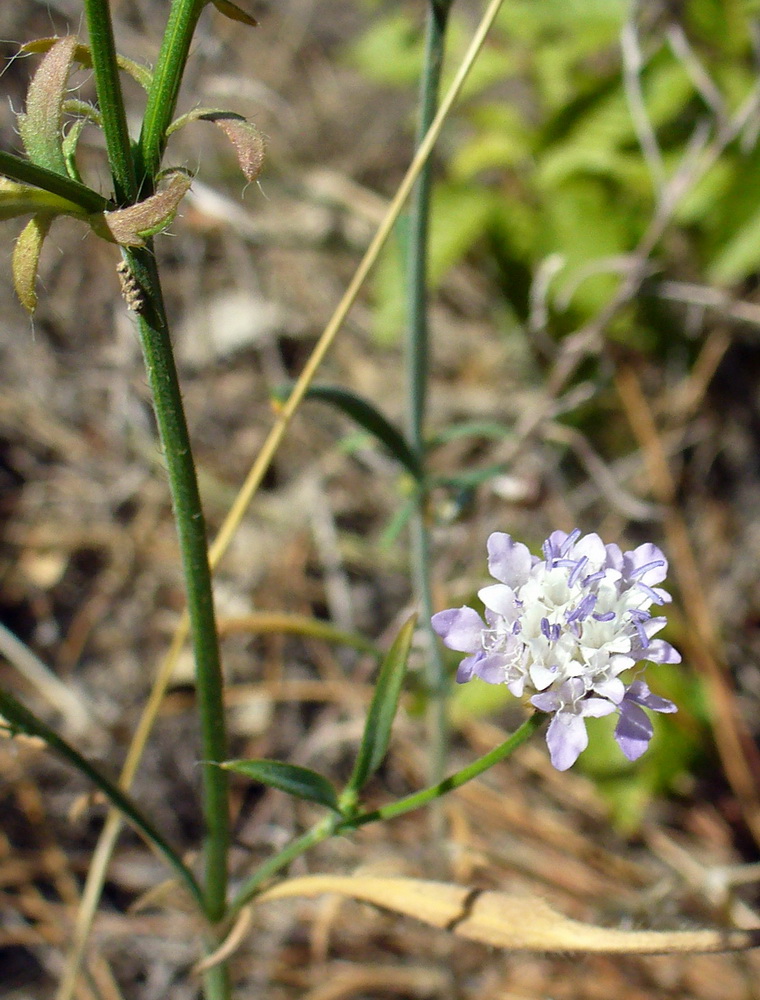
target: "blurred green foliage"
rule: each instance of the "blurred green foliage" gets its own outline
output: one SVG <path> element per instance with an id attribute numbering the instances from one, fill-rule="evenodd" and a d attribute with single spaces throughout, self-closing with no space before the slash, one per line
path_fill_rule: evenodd
<path id="1" fill-rule="evenodd" d="M 498 285 L 516 325 L 528 317 L 531 280 L 549 255 L 561 255 L 562 266 L 550 283 L 548 298 L 553 333 L 558 336 L 597 315 L 619 286 L 619 259 L 634 252 L 662 203 L 663 187 L 679 173 L 685 179 L 653 254 L 655 269 L 671 278 L 730 285 L 744 281 L 760 267 L 760 202 L 755 181 L 760 155 L 757 138 L 760 121 L 755 106 L 741 127 L 732 127 L 732 118 L 753 93 L 757 78 L 753 20 L 760 6 L 755 0 L 685 0 L 677 5 L 642 3 L 635 27 L 633 57 L 641 59 L 640 71 L 626 73 L 620 40 L 633 6 L 625 0 L 508 0 L 468 83 L 464 97 L 438 148 L 440 167 L 433 214 L 430 287 L 439 287 L 449 269 L 467 255 L 478 254 Z M 417 7 L 389 9 L 367 0 L 377 14 L 373 26 L 351 47 L 348 57 L 371 80 L 388 87 L 416 87 L 422 57 L 421 14 Z M 381 341 L 395 340 L 403 324 L 403 279 L 398 246 L 388 250 L 375 278 L 376 334 Z M 643 317 L 631 309 L 618 319 L 611 334 L 638 346 L 642 324 L 649 326 L 643 347 L 653 348 L 674 334 L 667 310 L 649 308 Z M 452 75 L 472 34 L 473 10 L 454 7 L 446 68 Z M 640 138 L 648 131 L 655 140 L 644 155 Z M 694 153 L 695 135 L 701 138 L 702 150 Z"/>

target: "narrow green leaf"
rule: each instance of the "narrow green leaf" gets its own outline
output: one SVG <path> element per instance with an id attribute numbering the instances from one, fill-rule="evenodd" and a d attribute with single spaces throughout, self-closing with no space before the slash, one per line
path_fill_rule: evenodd
<path id="1" fill-rule="evenodd" d="M 27 91 L 26 113 L 17 116 L 18 127 L 24 147 L 30 159 L 35 163 L 61 175 L 67 175 L 65 160 L 62 149 L 62 126 L 63 104 L 67 94 L 69 72 L 78 40 L 72 35 L 58 40 L 48 51 L 34 75 Z"/>
<path id="2" fill-rule="evenodd" d="M 259 783 L 278 789 L 303 800 L 315 802 L 335 811 L 339 811 L 337 792 L 329 780 L 322 775 L 310 769 L 279 761 L 264 759 L 229 760 L 220 765 L 225 769 L 241 774 Z"/>
<path id="3" fill-rule="evenodd" d="M 385 756 L 389 745 L 392 726 L 397 710 L 417 619 L 415 613 L 403 626 L 381 665 L 372 701 L 369 708 L 361 744 L 352 775 L 341 798 L 344 807 L 355 803 L 356 795 L 377 770 Z"/>
<path id="4" fill-rule="evenodd" d="M 130 797 L 106 777 L 65 740 L 13 697 L 8 691 L 0 687 L 0 715 L 6 722 L 11 735 L 21 734 L 41 738 L 49 748 L 64 758 L 96 785 L 113 805 L 159 850 L 181 878 L 197 903 L 204 909 L 203 895 L 193 875 L 170 845 L 139 810 Z"/>
<path id="5" fill-rule="evenodd" d="M 212 0 L 214 6 L 228 19 L 254 27 L 259 23 L 248 13 L 229 0 Z"/>
<path id="6" fill-rule="evenodd" d="M 407 470 L 417 482 L 423 482 L 424 473 L 420 462 L 404 437 L 373 404 L 348 390 L 335 386 L 317 385 L 310 388 L 305 395 L 306 399 L 324 402 L 339 410 L 374 436 Z M 286 399 L 289 392 L 289 387 L 283 387 L 275 392 L 276 399 Z"/>
<path id="7" fill-rule="evenodd" d="M 430 482 L 434 485 L 447 486 L 457 488 L 467 488 L 480 485 L 489 480 L 508 471 L 509 465 L 505 463 L 498 463 L 486 467 L 455 475 L 445 476 L 434 476 Z"/>

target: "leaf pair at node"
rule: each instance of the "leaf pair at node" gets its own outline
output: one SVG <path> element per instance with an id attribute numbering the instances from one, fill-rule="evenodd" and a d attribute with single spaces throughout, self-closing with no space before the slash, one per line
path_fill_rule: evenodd
<path id="1" fill-rule="evenodd" d="M 93 53 L 75 35 L 59 38 L 42 38 L 22 46 L 21 53 L 43 53 L 43 58 L 28 87 L 25 111 L 17 115 L 18 128 L 26 157 L 0 153 L 0 220 L 26 215 L 32 216 L 17 240 L 13 256 L 13 280 L 19 300 L 31 314 L 38 304 L 35 286 L 42 246 L 54 219 L 64 214 L 85 222 L 97 236 L 124 247 L 141 247 L 170 225 L 193 179 L 189 171 L 176 167 L 162 171 L 157 177 L 147 178 L 150 196 L 132 204 L 115 204 L 84 184 L 77 166 L 77 147 L 85 125 L 102 126 L 101 110 L 87 102 L 70 97 L 69 82 L 75 64 L 91 69 Z M 263 164 L 265 144 L 260 131 L 242 116 L 229 111 L 202 108 L 180 117 L 167 129 L 167 135 L 197 120 L 211 121 L 224 132 L 234 148 L 242 172 L 249 183 L 257 179 Z M 136 62 L 117 55 L 117 66 L 150 92 L 153 82 L 151 72 Z M 229 17 L 251 25 L 256 22 L 228 0 L 220 0 L 215 4 Z"/>

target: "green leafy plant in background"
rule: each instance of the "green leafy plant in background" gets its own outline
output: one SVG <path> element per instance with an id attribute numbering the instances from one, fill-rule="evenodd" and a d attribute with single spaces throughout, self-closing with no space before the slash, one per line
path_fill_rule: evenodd
<path id="1" fill-rule="evenodd" d="M 502 12 L 451 132 L 457 137 L 444 161 L 433 204 L 430 285 L 435 290 L 453 265 L 470 253 L 499 262 L 498 282 L 515 323 L 529 319 L 531 278 L 550 255 L 559 260 L 549 291 L 554 333 L 559 336 L 598 314 L 620 287 L 622 262 L 636 251 L 659 207 L 671 229 L 688 228 L 691 259 L 683 259 L 684 245 L 660 238 L 653 249 L 653 265 L 678 276 L 700 271 L 707 281 L 729 285 L 750 276 L 760 264 L 759 218 L 751 180 L 757 170 L 756 116 L 756 75 L 752 52 L 752 15 L 736 3 L 691 0 L 683 5 L 683 29 L 656 7 L 641 6 L 641 41 L 630 37 L 630 3 L 589 0 L 540 4 L 516 0 Z M 408 86 L 421 64 L 421 49 L 409 12 L 381 15 L 347 55 L 363 73 L 383 86 Z M 403 324 L 402 274 L 397 249 L 386 253 L 375 282 L 377 336 L 386 342 L 398 336 Z M 636 314 L 628 314 L 616 323 L 615 336 L 640 345 Z M 680 190 L 669 195 L 674 204 L 657 206 L 666 182 L 688 165 Z M 454 14 L 448 48 L 456 54 L 465 35 L 464 14 Z M 662 348 L 673 333 L 663 311 L 649 346 Z M 625 66 L 618 45 L 621 33 L 630 58 L 641 64 Z M 633 94 L 640 117 L 632 116 L 630 86 L 634 76 L 641 93 Z M 651 132 L 645 154 L 641 153 L 642 128 Z"/>
<path id="2" fill-rule="evenodd" d="M 635 149 L 643 134 L 632 125 L 617 66 L 605 65 L 604 50 L 622 28 L 626 6 L 609 0 L 510 4 L 469 84 L 466 135 L 435 193 L 425 162 L 499 12 L 500 0 L 492 0 L 439 102 L 438 93 L 451 4 L 431 0 L 423 61 L 417 153 L 344 299 L 295 386 L 277 402 L 281 413 L 217 542 L 209 548 L 153 242 L 171 222 L 193 179 L 183 165 L 164 165 L 171 134 L 198 121 L 212 122 L 229 137 L 247 181 L 255 180 L 262 166 L 263 142 L 256 128 L 235 112 L 205 108 L 174 117 L 185 66 L 206 0 L 173 0 L 156 66 L 152 70 L 117 55 L 107 0 L 83 0 L 89 45 L 71 37 L 30 42 L 21 50 L 42 56 L 17 123 L 25 155 L 0 152 L 0 217 L 32 216 L 16 241 L 12 267 L 19 300 L 33 313 L 41 248 L 57 216 L 71 216 L 118 249 L 123 298 L 136 317 L 168 478 L 181 552 L 188 612 L 172 648 L 175 656 L 189 631 L 195 664 L 205 834 L 202 864 L 189 867 L 131 799 L 128 788 L 169 673 L 162 667 L 129 762 L 117 784 L 7 692 L 0 691 L 0 709 L 7 734 L 37 737 L 95 783 L 111 804 L 168 860 L 202 919 L 203 976 L 206 1000 L 227 1000 L 232 994 L 226 943 L 272 879 L 319 842 L 427 805 L 508 757 L 553 713 L 548 739 L 555 756 L 563 724 L 577 733 L 578 717 L 620 708 L 640 745 L 649 739 L 638 708 L 578 690 L 576 675 L 558 693 L 534 679 L 536 711 L 501 745 L 445 779 L 447 664 L 431 639 L 434 626 L 451 648 L 471 652 L 458 628 L 472 608 L 433 614 L 430 576 L 429 495 L 443 480 L 429 472 L 428 459 L 435 444 L 459 433 L 492 434 L 493 427 L 443 428 L 433 436 L 425 425 L 429 346 L 427 291 L 478 242 L 488 238 L 503 266 L 514 315 L 527 316 L 529 277 L 548 251 L 561 254 L 570 272 L 603 255 L 625 254 L 644 232 L 646 219 L 656 208 L 658 171 L 663 193 L 670 156 L 677 162 L 686 156 L 682 122 L 698 91 L 684 61 L 663 50 L 651 53 L 641 77 L 648 122 L 664 135 L 655 158 L 644 164 Z M 301 400 L 310 396 L 338 409 L 387 448 L 412 480 L 413 575 L 422 610 L 432 767 L 429 787 L 397 801 L 370 808 L 364 790 L 385 759 L 417 627 L 415 615 L 405 623 L 382 661 L 351 776 L 341 790 L 326 776 L 286 761 L 230 759 L 225 730 L 219 640 L 213 607 L 212 572 Z M 343 388 L 311 385 L 315 372 L 410 193 L 413 205 L 403 247 L 406 298 L 408 419 L 402 433 L 370 402 Z M 755 945 L 753 933 L 639 935 L 571 925 L 542 904 L 520 908 L 520 920 L 509 918 L 516 901 L 502 893 L 481 923 L 468 923 L 478 909 L 464 897 L 459 917 L 440 916 L 459 900 L 460 888 L 390 880 L 383 886 L 356 878 L 353 893 L 440 926 L 462 925 L 476 941 L 540 950 L 714 950 Z M 231 771 L 325 809 L 321 819 L 229 890 L 228 780 Z M 601 578 L 612 586 L 629 572 L 619 597 L 639 586 L 651 592 L 644 603 L 665 599 L 644 580 L 664 568 L 664 560 L 616 565 L 616 547 L 605 548 L 607 564 L 584 577 L 588 556 L 574 549 L 577 534 L 547 539 L 544 561 L 531 562 L 531 581 L 556 571 L 584 595 L 556 621 L 543 617 L 533 642 L 556 642 L 562 629 L 577 647 L 582 623 L 593 616 Z M 353 57 L 366 66 L 380 46 L 394 83 L 418 75 L 420 57 L 415 24 L 394 14 L 358 45 Z M 89 186 L 77 166 L 77 142 L 87 125 L 103 130 L 113 191 L 103 194 Z M 750 232 L 738 216 L 706 262 L 735 276 L 749 265 Z M 606 306 L 617 279 L 591 277 L 568 297 L 574 314 L 585 319 Z M 489 97 L 491 86 L 528 79 L 538 130 L 514 106 Z M 129 133 L 120 84 L 125 72 L 147 93 L 139 136 Z M 88 907 L 95 906 L 119 823 L 112 819 L 86 890 Z M 519 632 L 504 632 L 505 612 L 500 604 L 495 618 L 475 631 L 490 656 L 496 633 L 499 656 Z M 654 621 L 642 605 L 618 624 L 643 654 Z M 69 96 L 70 77 L 76 66 L 92 69 L 98 97 L 95 106 Z M 74 988 L 89 926 L 80 921 L 60 996 L 69 998 Z M 730 178 L 723 159 L 703 179 L 729 193 L 748 161 L 737 153 Z M 695 193 L 678 204 L 708 241 L 709 226 Z M 723 82 L 728 104 L 746 90 L 741 58 Z M 256 21 L 229 0 L 212 0 L 218 13 L 252 28 Z M 472 488 L 495 470 L 453 475 L 446 485 Z M 453 20 L 449 45 L 457 55 L 467 34 L 463 21 Z M 671 711 L 670 703 L 639 691 L 638 702 L 658 712 Z M 700 30 L 714 31 L 717 12 L 703 0 Z M 747 44 L 738 28 L 725 37 L 741 56 Z M 324 623 L 300 622 L 297 629 L 325 636 Z M 362 645 L 333 629 L 328 638 Z M 471 186 L 492 170 L 499 180 Z M 527 547 L 521 546 L 516 560 L 524 570 Z M 389 270 L 376 285 L 390 287 Z"/>

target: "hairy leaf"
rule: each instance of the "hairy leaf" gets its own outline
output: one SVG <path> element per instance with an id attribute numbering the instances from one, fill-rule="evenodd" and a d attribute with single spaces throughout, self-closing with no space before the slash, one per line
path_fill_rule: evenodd
<path id="1" fill-rule="evenodd" d="M 87 218 L 86 213 L 76 204 L 46 190 L 0 177 L 0 221 L 25 215 L 43 213 L 72 215 L 79 218 Z"/>
<path id="2" fill-rule="evenodd" d="M 123 246 L 144 246 L 147 239 L 165 229 L 171 222 L 176 214 L 179 204 L 191 185 L 193 179 L 182 170 L 174 170 L 167 174 L 168 181 L 165 187 L 143 201 L 125 208 L 103 213 L 102 219 L 105 223 L 106 232 L 96 226 L 96 220 L 92 220 L 94 226 L 100 234 Z"/>
<path id="3" fill-rule="evenodd" d="M 143 89 L 148 90 L 152 81 L 152 73 L 148 68 L 117 53 L 116 60 L 118 67 L 134 79 Z M 38 39 L 28 42 L 21 46 L 19 51 L 23 53 L 43 53 L 48 51 L 60 40 L 55 37 Z M 78 41 L 74 51 L 73 59 L 85 68 L 91 69 L 93 65 L 90 47 Z"/>
<path id="4" fill-rule="evenodd" d="M 33 314 L 37 305 L 36 282 L 40 254 L 43 243 L 54 217 L 49 214 L 35 215 L 26 225 L 15 242 L 12 261 L 12 268 L 14 287 L 20 302 L 29 313 Z"/>
<path id="5" fill-rule="evenodd" d="M 197 108 L 174 121 L 167 131 L 169 135 L 191 123 L 199 120 L 210 121 L 219 127 L 225 134 L 235 150 L 240 168 L 249 183 L 257 179 L 262 170 L 265 153 L 265 142 L 262 134 L 258 128 L 242 116 L 233 112 L 215 109 Z"/>
<path id="6" fill-rule="evenodd" d="M 37 164 L 57 173 L 68 176 L 65 159 L 62 148 L 62 127 L 63 105 L 67 93 L 69 73 L 78 41 L 75 36 L 67 36 L 56 41 L 48 51 L 34 75 L 27 92 L 26 113 L 17 115 L 18 126 L 24 147 L 30 160 Z"/>

